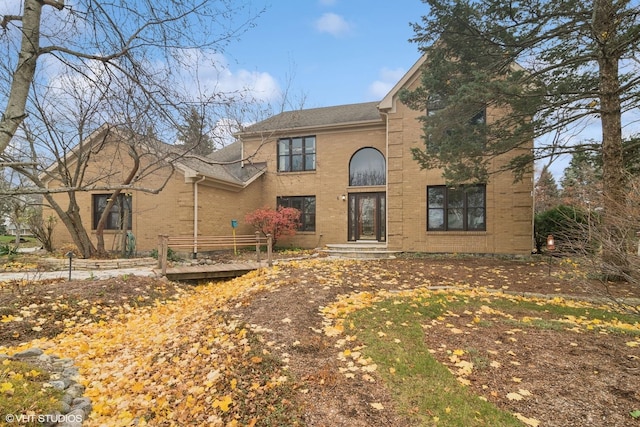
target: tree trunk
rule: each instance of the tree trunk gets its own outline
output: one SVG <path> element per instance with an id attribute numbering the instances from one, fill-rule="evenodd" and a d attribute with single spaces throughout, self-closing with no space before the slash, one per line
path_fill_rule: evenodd
<path id="1" fill-rule="evenodd" d="M 616 212 L 621 212 L 626 200 L 626 193 L 625 188 L 627 181 L 624 166 L 622 142 L 620 86 L 619 77 L 619 62 L 621 53 L 616 45 L 617 34 L 616 19 L 616 8 L 611 0 L 594 0 L 593 27 L 595 39 L 599 41 L 599 55 L 598 59 L 600 78 L 600 94 L 602 134 L 603 184 L 604 211 L 603 216 L 605 231 L 614 244 L 603 245 L 603 259 L 605 266 L 605 274 L 609 270 L 608 265 L 614 271 L 619 268 L 621 272 L 627 269 L 627 259 L 625 251 L 624 234 L 616 227 L 614 219 Z"/>
<path id="2" fill-rule="evenodd" d="M 69 206 L 67 210 L 63 210 L 61 206 L 55 202 L 52 194 L 45 194 L 44 196 L 50 205 L 56 212 L 58 216 L 64 224 L 70 234 L 73 241 L 83 258 L 91 258 L 96 254 L 96 250 L 82 223 L 79 207 L 73 193 L 69 193 Z"/>
<path id="3" fill-rule="evenodd" d="M 106 255 L 106 251 L 104 243 L 104 236 L 103 234 L 106 220 L 111 209 L 116 202 L 122 191 L 120 189 L 114 191 L 101 216 L 96 227 L 97 249 L 99 255 Z M 134 163 L 128 175 L 124 180 L 123 185 L 129 185 L 135 177 L 140 167 L 140 160 L 139 155 L 135 152 L 135 148 L 131 147 L 129 151 L 129 155 L 133 159 Z M 123 232 L 126 233 L 126 228 Z"/>
<path id="4" fill-rule="evenodd" d="M 108 217 L 110 211 L 117 201 L 121 193 L 121 190 L 115 190 L 111 195 L 109 199 L 107 204 L 104 209 L 96 227 L 97 249 L 97 254 L 102 257 L 106 256 L 107 254 L 104 241 L 104 232 L 106 221 Z"/>
<path id="5" fill-rule="evenodd" d="M 37 59 L 39 54 L 40 26 L 43 2 L 36 0 L 25 0 L 22 18 L 22 34 L 21 47 L 16 68 L 12 77 L 12 82 L 7 104 L 3 113 L 0 117 L 0 153 L 4 152 L 13 137 L 19 126 L 26 116 L 26 103 L 35 72 Z"/>

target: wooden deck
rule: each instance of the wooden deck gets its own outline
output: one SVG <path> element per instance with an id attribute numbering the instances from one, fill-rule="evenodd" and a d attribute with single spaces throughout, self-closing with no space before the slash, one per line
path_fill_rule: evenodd
<path id="1" fill-rule="evenodd" d="M 166 268 L 165 274 L 168 279 L 177 281 L 184 280 L 193 280 L 216 279 L 232 278 L 240 276 L 257 269 L 268 266 L 267 262 L 240 262 L 242 263 L 221 264 L 186 266 Z M 161 270 L 155 270 L 156 274 L 160 274 Z"/>

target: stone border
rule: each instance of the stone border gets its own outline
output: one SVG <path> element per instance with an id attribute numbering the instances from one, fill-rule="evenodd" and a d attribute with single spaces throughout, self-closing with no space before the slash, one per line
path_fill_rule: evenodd
<path id="1" fill-rule="evenodd" d="M 53 355 L 47 355 L 39 348 L 32 348 L 16 353 L 12 356 L 0 353 L 0 360 L 7 359 L 31 364 L 49 372 L 50 378 L 45 384 L 64 392 L 61 401 L 61 410 L 50 414 L 37 414 L 41 415 L 50 415 L 52 419 L 61 419 L 61 422 L 54 421 L 43 423 L 47 427 L 80 427 L 89 415 L 92 409 L 91 399 L 82 396 L 86 387 L 74 380 L 79 374 L 72 359 L 64 358 Z"/>
<path id="2" fill-rule="evenodd" d="M 73 270 L 104 270 L 141 267 L 153 267 L 157 266 L 158 262 L 156 259 L 149 257 L 144 258 L 112 259 L 92 259 L 72 258 L 72 266 Z M 69 263 L 69 259 L 53 258 L 43 258 L 44 262 L 52 269 L 57 270 L 63 270 L 68 269 Z"/>

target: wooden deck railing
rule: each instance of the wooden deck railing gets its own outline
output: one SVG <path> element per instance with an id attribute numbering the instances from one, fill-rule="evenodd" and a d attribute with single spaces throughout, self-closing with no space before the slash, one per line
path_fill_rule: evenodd
<path id="1" fill-rule="evenodd" d="M 158 268 L 162 270 L 162 276 L 166 275 L 168 248 L 179 249 L 191 249 L 195 255 L 201 249 L 226 249 L 233 248 L 235 253 L 238 247 L 255 246 L 258 264 L 261 262 L 261 246 L 266 245 L 267 265 L 272 266 L 272 237 L 269 233 L 266 237 L 257 232 L 253 235 L 217 236 L 198 236 L 195 238 L 192 236 L 180 236 L 158 235 Z"/>

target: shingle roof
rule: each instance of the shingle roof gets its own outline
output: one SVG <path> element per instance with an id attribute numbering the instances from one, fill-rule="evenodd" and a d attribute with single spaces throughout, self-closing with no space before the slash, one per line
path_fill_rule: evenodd
<path id="1" fill-rule="evenodd" d="M 369 102 L 365 103 L 353 104 L 307 109 L 284 112 L 257 123 L 246 128 L 240 134 L 247 134 L 259 132 L 296 129 L 297 128 L 318 127 L 351 123 L 372 122 L 382 120 L 377 106 L 380 102 Z"/>
<path id="2" fill-rule="evenodd" d="M 258 174 L 264 171 L 265 165 L 261 163 L 251 164 L 246 162 L 242 165 L 242 146 L 241 142 L 235 142 L 231 144 L 213 152 L 206 157 L 188 156 L 180 160 L 180 163 L 202 175 L 212 178 L 241 185 L 249 181 Z"/>

